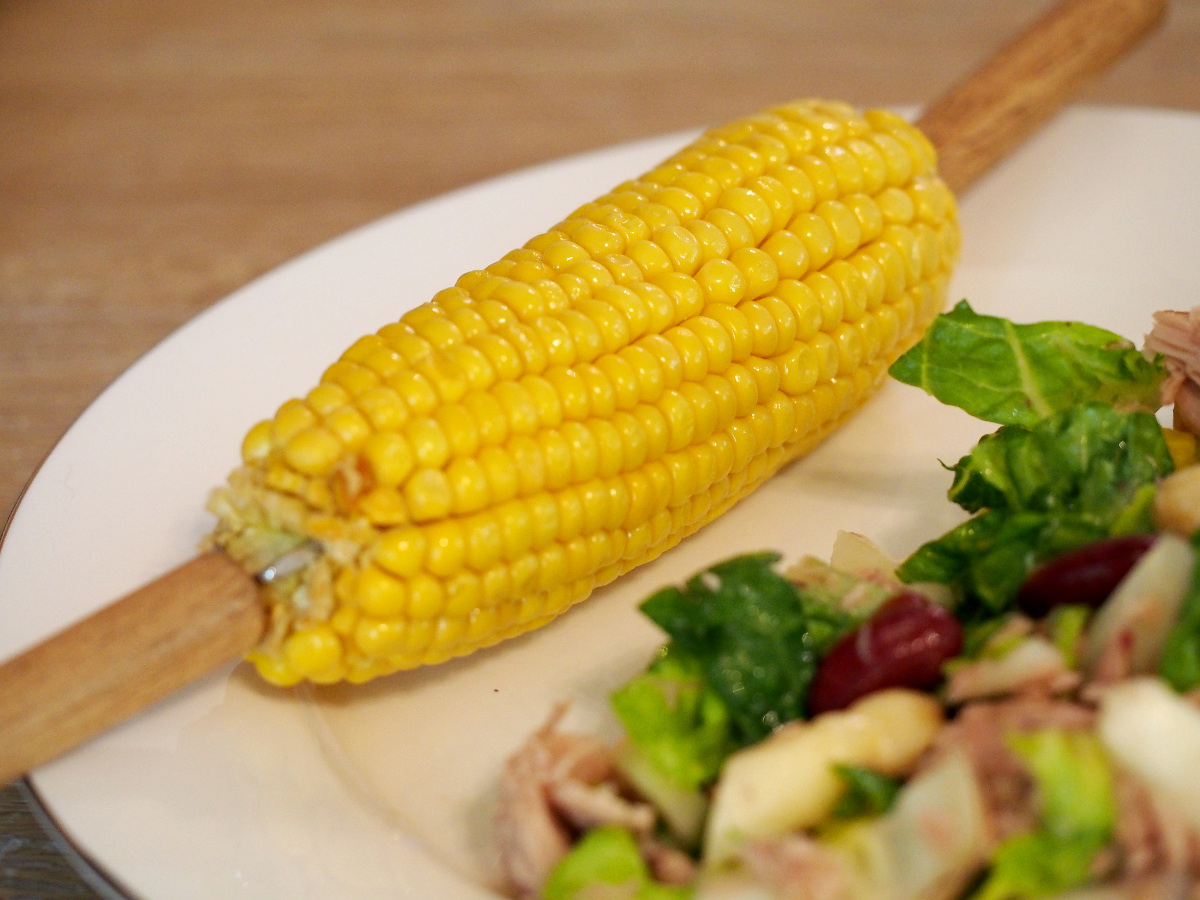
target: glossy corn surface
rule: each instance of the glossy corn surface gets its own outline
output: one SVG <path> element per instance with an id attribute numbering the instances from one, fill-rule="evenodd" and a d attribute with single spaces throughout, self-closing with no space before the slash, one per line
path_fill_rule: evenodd
<path id="1" fill-rule="evenodd" d="M 349 347 L 305 397 L 289 400 L 245 437 L 242 464 L 209 502 L 219 521 L 212 540 L 256 573 L 298 546 L 317 551 L 300 570 L 263 587 L 273 624 L 251 660 L 272 683 L 355 681 L 458 656 L 543 625 L 603 584 L 667 549 L 711 520 L 834 429 L 880 385 L 888 367 L 942 307 L 959 240 L 954 199 L 935 173 L 935 151 L 917 130 L 893 114 L 805 100 L 715 128 L 644 176 L 620 185 L 485 269 L 469 272 L 423 305 Z"/>

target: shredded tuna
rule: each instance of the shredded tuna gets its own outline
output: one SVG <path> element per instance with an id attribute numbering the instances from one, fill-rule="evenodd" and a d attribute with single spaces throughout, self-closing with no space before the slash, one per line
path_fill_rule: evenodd
<path id="1" fill-rule="evenodd" d="M 953 704 L 991 697 L 999 697 L 1032 691 L 1059 696 L 1074 690 L 1080 683 L 1080 675 L 1068 666 L 1058 648 L 1044 638 L 1033 636 L 1023 640 L 1008 653 L 1001 657 L 975 660 L 954 669 L 947 678 L 946 699 Z"/>
<path id="2" fill-rule="evenodd" d="M 646 836 L 639 843 L 640 850 L 650 867 L 651 872 L 656 881 L 670 885 L 682 885 L 690 883 L 697 875 L 697 863 L 685 853 L 652 837 Z"/>
<path id="3" fill-rule="evenodd" d="M 496 831 L 502 867 L 516 895 L 522 897 L 535 897 L 549 873 L 570 849 L 572 834 L 567 821 L 551 799 L 572 784 L 583 790 L 612 776 L 614 767 L 608 748 L 596 738 L 560 732 L 557 728 L 566 707 L 558 707 L 550 718 L 507 763 L 501 777 Z"/>
<path id="4" fill-rule="evenodd" d="M 755 877 L 774 890 L 779 900 L 849 900 L 853 897 L 852 884 L 842 859 L 810 837 L 797 834 L 773 841 L 749 841 L 741 850 L 744 861 Z"/>
<path id="5" fill-rule="evenodd" d="M 1200 900 L 1198 886 L 1185 876 L 1178 874 L 1150 876 L 1121 880 L 1096 887 L 1085 887 L 1066 894 L 1058 895 L 1057 900 Z"/>
<path id="6" fill-rule="evenodd" d="M 1014 834 L 1031 829 L 1037 825 L 1032 779 L 1021 762 L 1006 746 L 1006 734 L 1052 728 L 1065 729 L 1085 729 L 1093 727 L 1095 714 L 1092 709 L 1072 701 L 1053 699 L 1044 695 L 1023 695 L 995 702 L 974 702 L 963 707 L 956 719 L 941 730 L 924 767 L 953 749 L 962 750 L 970 761 L 978 781 L 991 842 L 997 843 Z"/>
<path id="7" fill-rule="evenodd" d="M 1157 798 L 1137 780 L 1122 773 L 1117 779 L 1117 824 L 1114 839 L 1115 865 L 1118 875 L 1128 878 L 1139 878 L 1150 875 L 1184 875 L 1193 880 L 1200 877 L 1200 836 L 1167 801 Z"/>
<path id="8" fill-rule="evenodd" d="M 1162 311 L 1154 314 L 1154 324 L 1150 333 L 1146 335 L 1143 348 L 1148 356 L 1163 354 L 1169 376 L 1162 388 L 1161 400 L 1164 405 L 1181 402 L 1180 393 L 1188 383 L 1200 383 L 1200 306 L 1187 312 L 1175 311 Z M 1193 385 L 1189 392 L 1190 396 L 1182 399 L 1181 405 L 1200 411 L 1200 394 Z M 1177 407 L 1177 415 L 1182 411 Z M 1200 417 L 1192 421 L 1200 422 Z"/>
<path id="9" fill-rule="evenodd" d="M 656 813 L 650 804 L 631 801 L 620 795 L 612 783 L 589 784 L 573 779 L 566 779 L 548 786 L 551 804 L 555 811 L 572 826 L 581 831 L 604 826 L 615 826 L 623 828 L 638 836 L 649 834 L 656 822 Z"/>
<path id="10" fill-rule="evenodd" d="M 1200 435 L 1200 385 L 1190 380 L 1181 385 L 1174 399 L 1173 424 L 1176 429 Z"/>
<path id="11" fill-rule="evenodd" d="M 1105 687 L 1115 684 L 1130 677 L 1133 673 L 1134 634 L 1128 629 L 1122 629 L 1115 634 L 1103 647 L 1092 666 L 1089 678 L 1080 695 L 1089 702 L 1095 702 Z"/>

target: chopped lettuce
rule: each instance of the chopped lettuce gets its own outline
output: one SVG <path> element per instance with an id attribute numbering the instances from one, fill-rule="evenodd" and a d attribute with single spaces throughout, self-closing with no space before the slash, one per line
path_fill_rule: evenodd
<path id="1" fill-rule="evenodd" d="M 642 604 L 641 610 L 671 636 L 671 653 L 696 661 L 706 683 L 722 700 L 729 714 L 730 732 L 736 745 L 743 746 L 763 739 L 782 723 L 804 717 L 809 687 L 819 660 L 832 644 L 861 620 L 859 616 L 836 608 L 792 583 L 773 568 L 780 555 L 764 553 L 736 557 L 695 575 L 681 587 L 672 586 L 656 592 Z"/>
<path id="2" fill-rule="evenodd" d="M 1034 780 L 1041 806 L 1040 821 L 1035 830 L 1010 837 L 997 848 L 990 872 L 972 900 L 1005 900 L 1053 895 L 1085 883 L 1090 878 L 1095 855 L 1111 841 L 1116 813 L 1113 773 L 1102 744 L 1092 732 L 1051 729 L 1010 735 L 1008 742 L 1011 750 L 1025 763 Z"/>
<path id="3" fill-rule="evenodd" d="M 640 853 L 636 840 L 628 831 L 615 827 L 603 827 L 588 831 L 551 872 L 542 890 L 543 900 L 686 900 L 692 893 L 690 888 L 664 885 L 654 881 L 647 865 Z"/>
<path id="4" fill-rule="evenodd" d="M 898 576 L 908 582 L 934 581 L 956 587 L 966 605 L 960 611 L 967 619 L 991 616 L 1007 611 L 1030 570 L 1039 562 L 1105 537 L 1153 530 L 1151 504 L 1156 480 L 1174 469 L 1159 423 L 1147 412 L 1121 413 L 1106 405 L 1089 403 L 1061 412 L 1031 426 L 1008 425 L 981 440 L 974 450 L 953 467 L 955 476 L 949 497 L 976 516 L 937 539 L 922 546 L 899 567 Z"/>
<path id="5" fill-rule="evenodd" d="M 1101 538 L 1107 532 L 1095 522 L 1078 516 L 1029 513 L 1006 514 L 998 511 L 987 511 L 979 514 L 941 537 L 922 546 L 903 562 L 898 571 L 902 580 L 913 583 L 936 582 L 952 586 L 961 597 L 956 610 L 959 617 L 972 622 L 1007 612 L 1027 575 L 1040 560 Z"/>
<path id="6" fill-rule="evenodd" d="M 628 736 L 644 759 L 660 773 L 681 787 L 692 789 L 704 786 L 714 780 L 724 759 L 733 749 L 729 711 L 722 697 L 707 684 L 700 659 L 673 648 L 666 648 L 644 673 L 617 690 L 611 697 L 611 703 Z"/>
<path id="7" fill-rule="evenodd" d="M 903 784 L 902 779 L 886 775 L 868 768 L 846 765 L 835 765 L 834 770 L 846 784 L 846 790 L 833 810 L 832 817 L 836 820 L 844 820 L 881 815 L 891 808 L 897 797 Z"/>
<path id="8" fill-rule="evenodd" d="M 1159 405 L 1159 387 L 1166 373 L 1160 361 L 1150 361 L 1121 336 L 1097 327 L 1074 322 L 1045 322 L 1018 325 L 1003 318 L 976 314 L 965 300 L 951 311 L 936 318 L 921 341 L 896 361 L 889 372 L 900 382 L 920 387 L 944 403 L 956 406 L 981 419 L 998 424 L 1030 425 L 1081 403 L 1096 401 L 1124 410 L 1156 410 Z"/>
<path id="9" fill-rule="evenodd" d="M 1049 638 L 1062 655 L 1065 664 L 1070 668 L 1076 668 L 1079 662 L 1080 648 L 1085 629 L 1092 614 L 1092 609 L 1086 605 L 1074 604 L 1063 604 L 1053 608 L 1047 616 L 1045 622 Z"/>
<path id="10" fill-rule="evenodd" d="M 1104 404 L 1084 404 L 1056 414 L 1029 427 L 1006 426 L 980 440 L 976 447 L 953 467 L 955 477 L 948 497 L 972 513 L 984 509 L 1052 513 L 1063 509 L 1110 521 L 1137 499 L 1141 489 L 1174 468 L 1160 425 L 1151 413 L 1123 414 Z M 1147 519 L 1137 524 L 1151 526 Z"/>
<path id="11" fill-rule="evenodd" d="M 1200 531 L 1191 537 L 1191 545 L 1197 552 L 1197 561 L 1192 573 L 1191 586 L 1183 598 L 1177 620 L 1168 633 L 1157 673 L 1173 688 L 1181 693 L 1190 691 L 1200 686 Z"/>

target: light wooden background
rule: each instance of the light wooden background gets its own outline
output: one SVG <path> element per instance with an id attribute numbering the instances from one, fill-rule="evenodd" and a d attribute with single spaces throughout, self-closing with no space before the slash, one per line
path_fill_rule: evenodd
<path id="1" fill-rule="evenodd" d="M 622 141 L 718 121 L 796 96 L 821 95 L 863 104 L 915 103 L 932 97 L 1048 6 L 1046 0 L 398 0 L 0 0 L 0 516 L 8 511 L 56 439 L 104 386 L 163 336 L 235 288 L 322 241 L 408 204 L 507 170 Z M 1200 111 L 1200 0 L 1176 0 L 1166 26 L 1084 95 L 1086 102 L 1162 106 Z M 62 860 L 11 787 L 0 792 L 0 899 L 96 897 Z"/>

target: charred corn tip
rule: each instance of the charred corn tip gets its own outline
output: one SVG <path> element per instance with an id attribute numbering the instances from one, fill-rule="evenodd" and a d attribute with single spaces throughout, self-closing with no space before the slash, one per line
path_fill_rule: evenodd
<path id="1" fill-rule="evenodd" d="M 296 546 L 312 542 L 322 554 L 303 570 L 263 585 L 273 625 L 251 659 L 270 682 L 360 680 L 465 654 L 537 627 L 632 567 L 653 558 L 724 511 L 787 462 L 813 447 L 873 392 L 894 360 L 942 307 L 959 243 L 954 197 L 936 175 L 934 149 L 915 128 L 894 114 L 813 100 L 781 106 L 712 130 L 639 178 L 624 183 L 484 269 L 472 271 L 396 322 L 360 339 L 326 370 L 317 386 L 250 430 L 243 444 L 243 463 L 209 502 L 219 521 L 211 539 L 256 572 Z"/>

